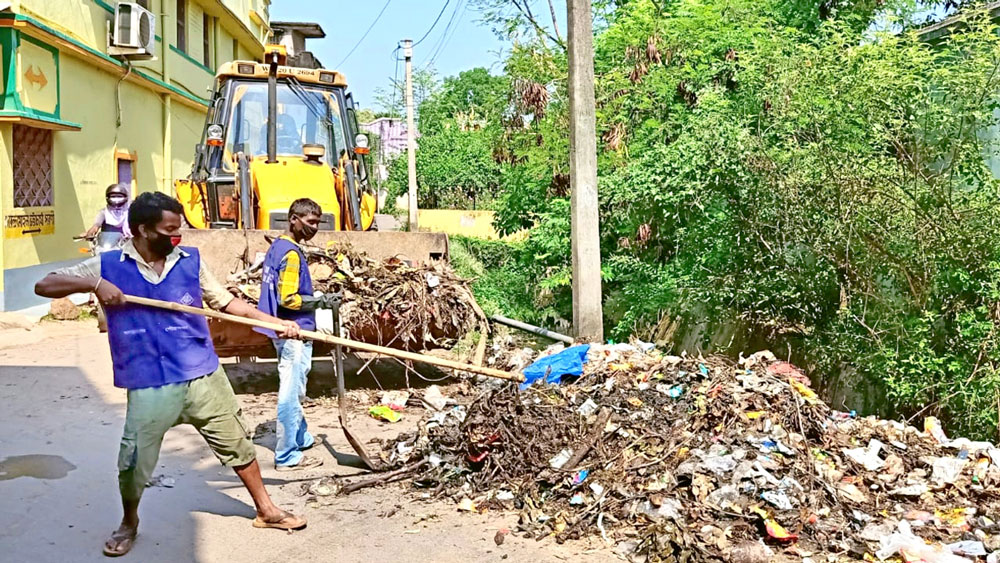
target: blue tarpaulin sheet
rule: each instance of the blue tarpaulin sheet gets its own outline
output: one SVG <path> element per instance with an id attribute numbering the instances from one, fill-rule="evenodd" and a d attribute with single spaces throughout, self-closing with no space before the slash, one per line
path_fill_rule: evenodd
<path id="1" fill-rule="evenodd" d="M 583 372 L 583 364 L 587 362 L 590 344 L 569 347 L 558 353 L 540 358 L 523 370 L 525 382 L 520 385 L 522 389 L 544 378 L 545 383 L 558 384 L 563 376 L 580 376 Z"/>

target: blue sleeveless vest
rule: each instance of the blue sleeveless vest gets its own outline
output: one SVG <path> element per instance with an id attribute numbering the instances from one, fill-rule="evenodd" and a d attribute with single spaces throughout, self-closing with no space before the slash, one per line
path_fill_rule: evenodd
<path id="1" fill-rule="evenodd" d="M 138 305 L 128 304 L 106 308 L 109 340 L 113 362 L 115 386 L 130 389 L 154 387 L 191 380 L 213 373 L 220 365 L 213 346 L 206 319 L 197 315 L 175 312 Z M 187 257 L 180 258 L 160 284 L 152 284 L 142 276 L 135 261 L 128 257 L 122 258 L 122 250 L 109 251 L 100 255 L 102 278 L 114 284 L 126 294 L 174 302 L 202 308 L 202 296 L 199 279 L 200 259 L 196 248 L 184 247 Z"/>
<path id="2" fill-rule="evenodd" d="M 258 309 L 265 313 L 282 319 L 295 321 L 303 330 L 316 330 L 315 315 L 314 311 L 298 311 L 282 307 L 278 287 L 281 262 L 289 251 L 295 251 L 299 257 L 299 287 L 297 293 L 301 295 L 313 296 L 313 288 L 306 258 L 298 245 L 284 238 L 279 238 L 272 243 L 265 257 L 263 265 L 261 292 Z M 277 338 L 276 334 L 269 329 L 255 328 L 254 330 L 266 335 L 271 338 Z"/>

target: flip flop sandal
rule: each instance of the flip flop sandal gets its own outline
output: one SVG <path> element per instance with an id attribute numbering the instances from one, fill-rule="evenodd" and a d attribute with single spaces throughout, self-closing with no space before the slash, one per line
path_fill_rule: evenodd
<path id="1" fill-rule="evenodd" d="M 103 550 L 103 555 L 110 557 L 119 557 L 127 554 L 133 548 L 137 533 L 133 533 L 125 536 L 117 536 L 114 532 L 107 542 L 106 540 Z M 109 541 L 114 541 L 117 543 L 118 549 L 111 549 L 107 546 Z"/>
<path id="2" fill-rule="evenodd" d="M 285 530 L 298 530 L 306 527 L 307 521 L 303 518 L 289 514 L 288 516 L 277 522 L 267 522 L 258 517 L 255 518 L 252 523 L 253 527 L 265 529 L 269 528 Z M 288 522 L 290 519 L 292 522 Z"/>

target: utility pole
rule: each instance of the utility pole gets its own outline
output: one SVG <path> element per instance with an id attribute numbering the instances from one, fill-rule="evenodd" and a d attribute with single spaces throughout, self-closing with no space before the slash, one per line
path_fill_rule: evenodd
<path id="1" fill-rule="evenodd" d="M 577 337 L 590 341 L 603 342 L 603 323 L 597 177 L 595 99 L 594 87 L 593 32 L 590 0 L 567 0 L 568 48 L 570 115 L 570 162 L 573 321 Z"/>
<path id="2" fill-rule="evenodd" d="M 415 142 L 414 107 L 412 77 L 412 39 L 403 39 L 402 44 L 405 60 L 405 98 L 407 118 L 407 142 L 408 164 L 408 230 L 414 232 L 418 230 L 417 187 L 415 155 Z"/>

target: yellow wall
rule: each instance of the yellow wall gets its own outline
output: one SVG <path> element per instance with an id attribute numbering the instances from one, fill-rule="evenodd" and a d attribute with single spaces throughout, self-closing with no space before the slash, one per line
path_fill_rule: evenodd
<path id="1" fill-rule="evenodd" d="M 490 239 L 496 239 L 500 237 L 493 227 L 494 211 L 484 210 L 418 209 L 418 219 L 419 231 L 439 232 L 454 235 L 460 235 Z"/>
<path id="2" fill-rule="evenodd" d="M 114 93 L 118 77 L 96 69 L 83 60 L 63 55 L 60 59 L 61 83 L 64 91 L 62 97 L 62 118 L 82 125 L 82 131 L 57 131 L 53 133 L 53 175 L 56 222 L 56 234 L 4 240 L 4 268 L 9 269 L 79 257 L 78 246 L 70 238 L 89 227 L 99 209 L 104 206 L 104 189 L 116 180 L 116 108 L 114 102 Z M 122 127 L 117 130 L 117 146 L 118 150 L 135 151 L 137 158 L 134 168 L 139 191 L 155 190 L 160 186 L 163 172 L 162 159 L 162 103 L 159 95 L 135 83 L 123 82 L 121 86 Z M 194 110 L 189 110 L 184 117 L 175 117 L 176 126 L 201 128 L 203 121 Z M 4 209 L 13 209 L 13 191 L 3 190 Z M 188 166 L 193 156 L 193 143 L 187 152 Z"/>
<path id="3" fill-rule="evenodd" d="M 106 23 L 109 19 L 108 11 L 92 0 L 22 0 L 13 6 L 15 12 L 31 16 L 101 52 L 106 52 Z"/>
<path id="4" fill-rule="evenodd" d="M 11 166 L 12 160 L 12 127 L 8 124 L 0 123 L 0 186 L 8 186 L 13 185 L 13 175 Z M 10 208 L 5 197 L 0 197 L 0 217 L 5 216 Z M 0 244 L 0 273 L 6 268 L 5 261 L 5 252 Z M 4 291 L 4 276 L 0 274 L 0 294 Z"/>
<path id="5" fill-rule="evenodd" d="M 59 119 L 81 125 L 81 131 L 53 131 L 53 173 L 54 205 L 55 219 L 55 234 L 0 239 L 0 310 L 17 310 L 19 304 L 8 299 L 15 293 L 31 292 L 24 282 L 3 284 L 7 272 L 33 273 L 38 265 L 80 258 L 80 245 L 71 238 L 89 227 L 104 202 L 104 189 L 117 179 L 117 150 L 135 154 L 134 173 L 138 191 L 172 191 L 172 180 L 189 174 L 196 144 L 200 141 L 206 110 L 178 92 L 209 100 L 215 71 L 204 66 L 202 32 L 204 12 L 209 14 L 212 67 L 232 59 L 234 37 L 240 59 L 259 59 L 263 50 L 261 39 L 267 30 L 250 19 L 249 10 L 266 13 L 266 0 L 188 0 L 187 50 L 183 55 L 173 48 L 176 32 L 176 0 L 152 0 L 151 9 L 157 15 L 155 61 L 135 61 L 134 68 L 150 77 L 165 81 L 177 91 L 170 93 L 134 74 L 123 80 L 124 70 L 53 39 L 40 41 L 59 47 L 58 73 L 50 69 L 44 73 L 58 75 L 61 96 Z M 107 48 L 106 29 L 113 16 L 106 8 L 116 0 L 14 0 L 11 9 L 103 54 Z M 0 217 L 27 211 L 13 208 L 11 124 L 0 122 Z M 47 110 L 52 104 L 41 89 L 35 95 L 28 84 L 15 85 L 30 107 Z M 120 88 L 120 114 L 115 102 L 115 91 Z"/>

